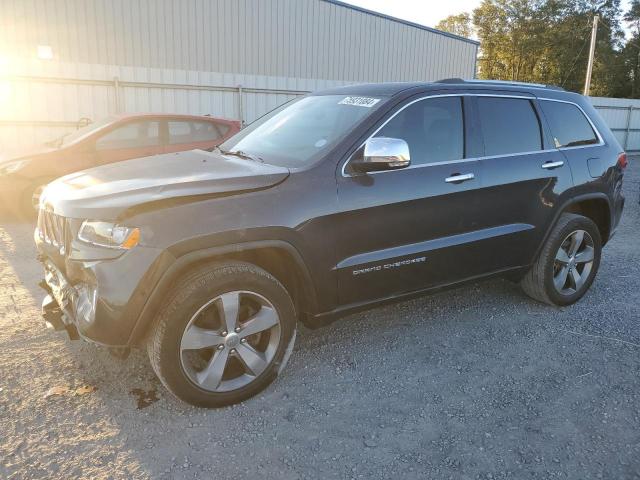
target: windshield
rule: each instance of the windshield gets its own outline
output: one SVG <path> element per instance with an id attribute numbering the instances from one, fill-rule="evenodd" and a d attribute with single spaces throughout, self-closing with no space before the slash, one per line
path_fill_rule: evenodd
<path id="1" fill-rule="evenodd" d="M 114 116 L 109 116 L 102 119 L 80 128 L 72 132 L 66 134 L 48 143 L 57 147 L 65 145 L 69 145 L 112 123 L 118 118 Z"/>
<path id="2" fill-rule="evenodd" d="M 340 95 L 329 95 L 325 96 L 307 96 L 279 108 L 258 120 L 220 146 L 221 151 L 237 152 L 260 159 L 267 163 L 292 168 L 307 166 L 320 158 L 320 154 L 329 150 L 357 124 L 374 111 L 383 103 L 381 98 L 360 97 Z"/>

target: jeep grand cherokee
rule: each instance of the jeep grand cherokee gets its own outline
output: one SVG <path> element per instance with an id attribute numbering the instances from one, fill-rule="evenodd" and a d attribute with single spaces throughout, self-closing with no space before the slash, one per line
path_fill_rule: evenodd
<path id="1" fill-rule="evenodd" d="M 133 346 L 146 346 L 152 367 L 166 388 L 190 404 L 212 407 L 239 402 L 263 390 L 282 371 L 293 348 L 298 320 L 312 326 L 323 325 L 342 315 L 386 302 L 497 275 L 519 281 L 529 297 L 554 305 L 570 305 L 585 295 L 598 270 L 602 248 L 614 233 L 624 205 L 621 189 L 626 157 L 619 144 L 585 97 L 539 85 L 449 80 L 432 83 L 396 83 L 342 87 L 305 96 L 264 116 L 211 152 L 199 150 L 127 161 L 70 175 L 51 184 L 43 193 L 35 237 L 45 272 L 43 312 L 49 325 L 123 353 Z"/>

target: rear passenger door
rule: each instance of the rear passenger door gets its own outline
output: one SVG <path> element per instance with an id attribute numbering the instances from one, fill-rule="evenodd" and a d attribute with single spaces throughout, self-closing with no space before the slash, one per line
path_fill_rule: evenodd
<path id="1" fill-rule="evenodd" d="M 536 99 L 531 96 L 479 95 L 473 97 L 474 118 L 477 123 L 476 132 L 481 136 L 484 152 L 481 162 L 483 184 L 473 205 L 476 229 L 486 232 L 486 239 L 481 242 L 481 256 L 476 268 L 481 268 L 483 273 L 527 265 L 531 263 L 550 223 L 558 207 L 559 195 L 573 185 L 571 170 L 563 155 L 551 142 Z"/>
<path id="2" fill-rule="evenodd" d="M 210 121 L 188 120 L 168 120 L 167 125 L 168 137 L 164 152 L 168 153 L 196 149 L 206 149 L 211 148 L 217 145 L 223 140 L 229 129 L 229 126 Z"/>

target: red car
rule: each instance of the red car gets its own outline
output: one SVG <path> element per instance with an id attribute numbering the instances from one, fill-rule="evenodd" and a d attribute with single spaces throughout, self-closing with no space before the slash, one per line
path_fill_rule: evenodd
<path id="1" fill-rule="evenodd" d="M 67 174 L 97 166 L 134 158 L 195 149 L 210 149 L 220 144 L 240 130 L 240 122 L 206 116 L 159 114 L 137 114 L 133 115 L 111 116 L 90 124 L 34 150 L 5 159 L 0 158 L 0 201 L 16 213 L 31 218 L 38 207 L 40 194 L 44 186 L 57 178 Z"/>

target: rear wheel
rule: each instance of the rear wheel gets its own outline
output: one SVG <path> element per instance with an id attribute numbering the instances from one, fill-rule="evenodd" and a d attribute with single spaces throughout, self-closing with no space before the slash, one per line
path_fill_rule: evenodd
<path id="1" fill-rule="evenodd" d="M 226 263 L 200 268 L 182 279 L 161 309 L 148 341 L 148 353 L 154 370 L 164 385 L 178 398 L 197 406 L 216 407 L 240 402 L 258 393 L 271 383 L 285 365 L 295 340 L 296 318 L 292 301 L 283 286 L 267 272 L 253 265 L 242 263 Z"/>
<path id="2" fill-rule="evenodd" d="M 521 282 L 523 290 L 531 297 L 542 302 L 560 306 L 569 305 L 579 300 L 586 292 L 593 282 L 599 266 L 602 246 L 599 230 L 593 221 L 588 218 L 575 214 L 563 213 L 548 238 L 537 260 Z"/>

